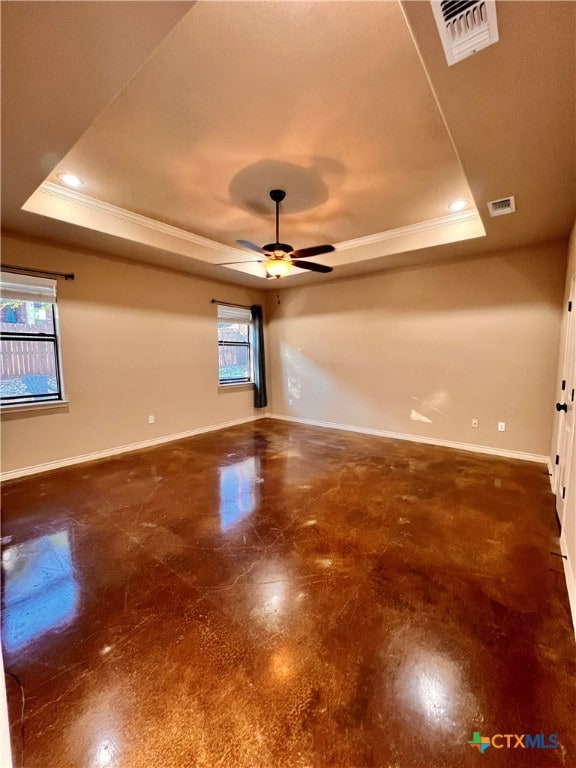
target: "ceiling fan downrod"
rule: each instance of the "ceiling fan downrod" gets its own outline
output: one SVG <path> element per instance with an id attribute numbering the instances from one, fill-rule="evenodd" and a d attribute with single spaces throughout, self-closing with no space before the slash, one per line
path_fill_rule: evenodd
<path id="1" fill-rule="evenodd" d="M 269 196 L 275 204 L 275 243 L 271 243 L 264 246 L 262 250 L 269 252 L 273 258 L 283 258 L 284 255 L 292 253 L 293 249 L 291 245 L 279 242 L 279 213 L 280 203 L 286 198 L 286 191 L 279 189 L 274 189 L 269 192 Z"/>

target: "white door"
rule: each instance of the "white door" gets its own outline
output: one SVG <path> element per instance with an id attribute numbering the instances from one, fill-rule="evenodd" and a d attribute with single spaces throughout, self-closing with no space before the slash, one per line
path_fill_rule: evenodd
<path id="1" fill-rule="evenodd" d="M 576 296 L 576 276 L 573 276 L 570 288 L 568 304 L 566 308 L 568 315 L 567 329 L 563 354 L 563 361 L 559 399 L 556 405 L 559 420 L 555 480 L 556 505 L 561 527 L 563 527 L 567 506 L 570 478 L 576 458 L 576 450 L 574 446 L 576 431 L 576 310 L 575 302 Z"/>

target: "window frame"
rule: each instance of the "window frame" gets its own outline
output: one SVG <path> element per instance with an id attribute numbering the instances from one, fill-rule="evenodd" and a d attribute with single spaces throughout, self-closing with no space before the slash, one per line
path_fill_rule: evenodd
<path id="1" fill-rule="evenodd" d="M 39 395 L 16 395 L 0 396 L 0 411 L 23 410 L 34 408 L 53 408 L 67 403 L 65 394 L 62 368 L 61 339 L 57 301 L 56 280 L 50 280 L 53 285 L 53 300 L 44 302 L 49 304 L 52 315 L 52 333 L 42 332 L 38 333 L 24 332 L 19 333 L 7 331 L 0 329 L 0 343 L 15 341 L 38 343 L 51 343 L 53 347 L 52 351 L 56 384 L 56 392 L 47 393 Z M 46 279 L 30 275 L 25 275 L 2 272 L 1 277 L 1 282 L 7 284 L 11 282 L 16 285 L 20 285 L 24 281 L 31 286 L 31 292 L 34 293 L 34 287 L 46 286 Z M 44 303 L 40 292 L 37 298 L 32 296 L 20 300 L 26 303 Z"/>
<path id="2" fill-rule="evenodd" d="M 253 322 L 250 307 L 246 307 L 235 305 L 228 305 L 224 303 L 217 303 L 217 310 L 218 359 L 218 384 L 220 388 L 250 386 L 254 385 Z M 248 361 L 248 369 L 249 373 L 248 377 L 222 379 L 221 375 L 220 356 L 220 349 L 224 348 L 237 347 L 247 349 Z M 232 310 L 235 308 L 238 312 L 238 316 L 243 311 L 247 315 L 245 323 L 247 326 L 247 341 L 227 341 L 219 339 L 220 333 L 220 324 L 224 323 L 235 324 L 243 323 L 244 321 L 240 318 L 235 321 L 221 316 L 221 311 Z"/>

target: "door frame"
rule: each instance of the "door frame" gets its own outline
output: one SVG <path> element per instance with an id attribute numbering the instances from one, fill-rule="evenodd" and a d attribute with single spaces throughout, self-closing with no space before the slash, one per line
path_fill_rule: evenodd
<path id="1" fill-rule="evenodd" d="M 556 411 L 556 435 L 555 462 L 553 466 L 553 490 L 556 495 L 556 508 L 561 528 L 563 527 L 566 511 L 569 504 L 576 504 L 576 499 L 569 499 L 571 486 L 571 475 L 576 455 L 576 341 L 576 274 L 572 274 L 565 310 L 567 316 L 563 350 L 559 368 L 560 376 L 557 405 L 566 405 L 567 411 Z"/>

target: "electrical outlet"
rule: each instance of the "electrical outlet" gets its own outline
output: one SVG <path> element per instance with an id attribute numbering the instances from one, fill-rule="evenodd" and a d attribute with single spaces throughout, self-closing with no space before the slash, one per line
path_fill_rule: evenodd
<path id="1" fill-rule="evenodd" d="M 478 428 L 479 424 L 479 420 L 477 419 L 472 419 L 472 427 L 474 428 Z"/>
<path id="2" fill-rule="evenodd" d="M 148 418 L 148 423 L 150 424 L 154 424 L 155 422 L 155 416 L 153 415 L 149 415 Z"/>
<path id="3" fill-rule="evenodd" d="M 502 421 L 499 421 L 497 425 L 497 428 L 499 432 L 504 432 L 506 429 L 506 423 Z"/>

